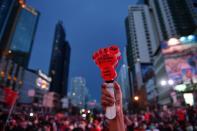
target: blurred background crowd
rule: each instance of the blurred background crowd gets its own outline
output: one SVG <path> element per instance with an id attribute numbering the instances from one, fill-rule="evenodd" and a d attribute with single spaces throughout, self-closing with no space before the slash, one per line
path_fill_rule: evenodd
<path id="1" fill-rule="evenodd" d="M 108 131 L 108 121 L 102 113 L 94 113 L 89 110 L 82 109 L 78 114 L 73 115 L 61 112 L 56 113 L 52 114 L 48 114 L 29 112 L 15 112 L 6 123 L 8 112 L 0 111 L 0 129 L 8 131 Z M 126 130 L 129 131 L 197 131 L 197 107 L 188 106 L 186 107 L 171 107 L 163 106 L 162 108 L 152 109 L 147 109 L 143 111 L 139 111 L 131 114 L 125 114 L 124 118 Z"/>

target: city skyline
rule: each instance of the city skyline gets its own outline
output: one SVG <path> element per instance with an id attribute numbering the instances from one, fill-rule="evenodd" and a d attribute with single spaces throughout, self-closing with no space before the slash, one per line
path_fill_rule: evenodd
<path id="1" fill-rule="evenodd" d="M 41 12 L 40 20 L 38 26 L 38 30 L 36 36 L 31 58 L 30 67 L 35 69 L 40 68 L 46 72 L 48 72 L 48 69 L 51 49 L 52 47 L 53 33 L 55 29 L 55 25 L 58 20 L 62 20 L 64 24 L 65 30 L 67 35 L 67 39 L 71 44 L 71 60 L 69 78 L 76 76 L 84 76 L 87 80 L 87 86 L 93 97 L 100 101 L 100 87 L 102 83 L 102 80 L 100 76 L 100 72 L 94 64 L 91 58 L 93 52 L 99 48 L 105 47 L 111 44 L 117 44 L 122 50 L 126 43 L 126 38 L 124 24 L 124 20 L 128 13 L 128 6 L 135 3 L 137 1 L 130 1 L 128 0 L 124 2 L 116 1 L 107 1 L 109 2 L 100 1 L 92 2 L 87 0 L 82 2 L 70 1 L 51 2 L 51 3 L 46 5 L 44 1 L 30 1 L 30 0 L 26 2 Z M 69 89 L 70 85 L 71 79 L 69 79 Z M 77 10 L 74 8 L 78 6 Z M 50 10 L 55 9 L 57 10 Z"/>

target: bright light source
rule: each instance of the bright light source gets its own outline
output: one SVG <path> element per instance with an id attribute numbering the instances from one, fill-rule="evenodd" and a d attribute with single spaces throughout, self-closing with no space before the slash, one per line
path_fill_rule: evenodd
<path id="1" fill-rule="evenodd" d="M 174 85 L 174 81 L 170 79 L 169 81 L 168 79 L 168 84 L 170 85 Z"/>
<path id="2" fill-rule="evenodd" d="M 86 114 L 82 114 L 82 117 L 85 118 L 86 116 Z"/>
<path id="3" fill-rule="evenodd" d="M 90 113 L 90 110 L 86 111 L 89 113 Z"/>
<path id="4" fill-rule="evenodd" d="M 32 113 L 30 113 L 30 115 L 32 118 L 34 114 Z"/>
<path id="5" fill-rule="evenodd" d="M 183 37 L 185 36 L 181 37 L 180 38 L 179 40 L 184 43 L 185 42 L 187 41 L 187 37 Z"/>
<path id="6" fill-rule="evenodd" d="M 138 61 L 136 62 L 140 62 L 140 58 L 135 59 Z"/>
<path id="7" fill-rule="evenodd" d="M 164 80 L 163 79 L 160 83 L 162 87 L 163 86 L 167 85 L 167 82 Z"/>
<path id="8" fill-rule="evenodd" d="M 74 96 L 77 94 L 74 92 L 71 94 Z"/>
<path id="9" fill-rule="evenodd" d="M 192 41 L 195 40 L 195 36 L 193 35 L 189 35 L 188 38 L 188 40 Z"/>
<path id="10" fill-rule="evenodd" d="M 85 109 L 80 110 L 83 112 L 85 112 Z"/>
<path id="11" fill-rule="evenodd" d="M 171 46 L 172 46 L 180 44 L 180 43 L 179 39 L 175 38 L 170 38 L 168 41 L 168 45 Z"/>
<path id="12" fill-rule="evenodd" d="M 192 107 L 194 104 L 194 97 L 192 93 L 185 93 L 183 94 L 184 98 L 184 99 L 186 103 L 191 105 Z"/>
<path id="13" fill-rule="evenodd" d="M 137 97 L 136 95 L 134 98 L 135 101 L 138 101 L 139 99 L 138 95 Z"/>
<path id="14" fill-rule="evenodd" d="M 10 50 L 7 52 L 10 54 L 13 52 Z"/>
<path id="15" fill-rule="evenodd" d="M 186 91 L 184 90 L 188 87 L 184 84 L 180 84 L 182 85 L 177 85 L 173 88 L 177 91 Z"/>

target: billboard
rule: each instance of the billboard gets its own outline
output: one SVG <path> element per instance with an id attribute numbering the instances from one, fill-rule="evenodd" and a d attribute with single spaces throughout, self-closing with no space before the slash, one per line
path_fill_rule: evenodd
<path id="1" fill-rule="evenodd" d="M 141 72 L 144 84 L 146 82 L 154 76 L 154 68 L 152 64 L 147 64 L 149 63 L 146 64 L 142 63 L 141 66 Z"/>
<path id="2" fill-rule="evenodd" d="M 187 41 L 186 43 L 187 37 L 185 37 L 185 42 L 184 44 L 183 37 L 179 38 L 181 39 L 172 38 L 167 42 L 163 42 L 161 46 L 163 55 L 164 55 L 165 61 L 165 65 L 166 71 L 170 80 L 171 78 L 176 84 L 183 83 L 188 84 L 192 82 L 195 83 L 197 82 L 197 41 Z M 191 39 L 192 38 L 190 34 L 190 37 L 187 38 Z M 193 38 L 195 38 L 194 35 Z"/>
<path id="3" fill-rule="evenodd" d="M 194 82 L 196 78 L 197 80 L 197 65 L 196 67 L 197 61 L 197 53 L 194 54 L 190 54 L 178 57 L 179 58 L 175 57 L 167 58 L 165 60 L 165 65 L 166 71 L 168 75 L 169 79 L 171 79 L 175 81 L 176 83 L 180 83 L 182 82 L 186 83 L 190 83 L 192 79 Z"/>

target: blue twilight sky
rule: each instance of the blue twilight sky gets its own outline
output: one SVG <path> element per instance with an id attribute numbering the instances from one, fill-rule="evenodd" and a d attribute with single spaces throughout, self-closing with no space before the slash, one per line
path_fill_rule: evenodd
<path id="1" fill-rule="evenodd" d="M 53 40 L 55 25 L 58 20 L 62 20 L 64 24 L 65 29 L 67 36 L 67 40 L 69 41 L 71 48 L 71 56 L 69 78 L 69 87 L 70 89 L 71 78 L 77 76 L 81 76 L 85 77 L 87 82 L 87 86 L 91 94 L 91 98 L 99 100 L 100 98 L 100 88 L 102 81 L 99 70 L 93 62 L 91 58 L 94 51 L 100 48 L 105 47 L 111 44 L 111 43 L 116 44 L 123 50 L 123 48 L 126 44 L 126 38 L 124 20 L 128 13 L 128 5 L 133 4 L 137 1 L 135 0 L 27 0 L 27 3 L 38 10 L 41 14 L 35 39 L 30 63 L 30 68 L 37 69 L 41 69 L 48 74 L 48 71 L 51 54 Z"/>

